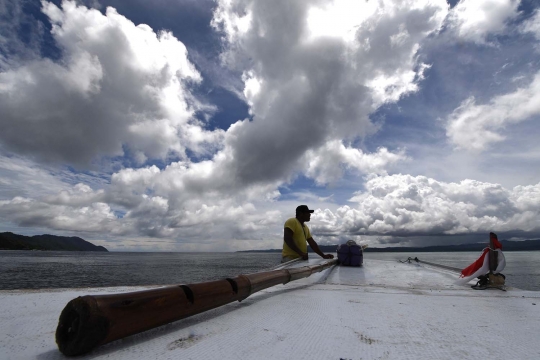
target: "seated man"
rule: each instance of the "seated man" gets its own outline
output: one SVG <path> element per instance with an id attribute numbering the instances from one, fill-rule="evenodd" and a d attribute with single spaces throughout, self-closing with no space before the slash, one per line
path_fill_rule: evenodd
<path id="1" fill-rule="evenodd" d="M 310 210 L 306 205 L 301 205 L 296 208 L 296 217 L 288 219 L 285 223 L 284 228 L 284 240 L 282 254 L 282 263 L 298 258 L 302 258 L 304 260 L 308 260 L 307 243 L 309 243 L 310 247 L 320 256 L 325 259 L 331 259 L 335 256 L 331 254 L 326 254 L 322 253 L 317 244 L 311 236 L 309 228 L 303 223 L 310 221 L 310 217 L 314 210 Z"/>

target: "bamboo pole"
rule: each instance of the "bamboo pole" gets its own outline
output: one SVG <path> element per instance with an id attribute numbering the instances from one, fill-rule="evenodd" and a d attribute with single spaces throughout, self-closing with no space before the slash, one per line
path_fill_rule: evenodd
<path id="1" fill-rule="evenodd" d="M 338 260 L 332 260 L 321 264 L 297 268 L 276 270 L 239 276 L 220 280 L 193 284 L 168 286 L 161 288 L 129 293 L 101 295 L 88 295 L 71 300 L 62 311 L 56 331 L 56 341 L 60 351 L 65 355 L 72 356 L 84 354 L 101 345 L 209 310 L 236 301 L 241 301 L 259 291 L 273 286 L 308 277 L 315 272 L 319 272 L 336 264 Z"/>

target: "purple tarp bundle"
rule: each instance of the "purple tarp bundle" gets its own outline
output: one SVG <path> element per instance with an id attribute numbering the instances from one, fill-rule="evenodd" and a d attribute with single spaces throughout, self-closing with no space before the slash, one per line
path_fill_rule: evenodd
<path id="1" fill-rule="evenodd" d="M 348 266 L 362 266 L 363 262 L 363 251 L 361 246 L 354 243 L 349 243 L 344 244 L 339 244 L 337 250 L 338 260 L 341 265 Z"/>

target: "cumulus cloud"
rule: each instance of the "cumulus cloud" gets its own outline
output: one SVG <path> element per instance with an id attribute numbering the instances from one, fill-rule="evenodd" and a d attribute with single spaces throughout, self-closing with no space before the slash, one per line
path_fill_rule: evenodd
<path id="1" fill-rule="evenodd" d="M 119 195 L 101 191 L 93 191 L 81 183 L 72 188 L 63 191 L 54 196 L 49 196 L 38 200 L 21 197 L 0 201 L 0 214 L 3 219 L 7 219 L 21 227 L 36 227 L 47 228 L 59 231 L 84 232 L 107 238 L 117 236 L 132 238 L 155 238 L 176 239 L 179 245 L 186 243 L 199 244 L 191 249 L 202 249 L 204 244 L 215 244 L 215 249 L 233 249 L 227 243 L 234 240 L 251 241 L 275 241 L 279 236 L 280 229 L 284 218 L 279 211 L 269 209 L 265 210 L 249 202 L 239 205 L 229 199 L 213 200 L 212 197 L 201 199 L 193 199 L 182 204 L 181 208 L 177 207 L 176 199 L 168 199 L 158 195 L 150 195 L 142 194 L 128 210 L 118 211 L 120 207 L 114 204 Z"/>
<path id="2" fill-rule="evenodd" d="M 322 235 L 337 237 L 348 235 L 376 235 L 399 236 L 426 235 L 450 235 L 482 233 L 493 231 L 502 233 L 516 231 L 539 234 L 540 226 L 536 220 L 540 214 L 540 184 L 528 186 L 518 186 L 509 190 L 497 184 L 468 180 L 464 180 L 458 183 L 446 183 L 422 176 L 393 175 L 373 177 L 365 183 L 365 191 L 357 193 L 349 200 L 356 205 L 339 207 L 335 212 L 328 210 L 315 213 L 313 231 Z"/>
<path id="3" fill-rule="evenodd" d="M 225 241 L 221 249 L 229 249 L 226 240 L 275 240 L 280 229 L 277 225 L 285 220 L 281 212 L 264 203 L 271 203 L 277 194 L 273 188 L 262 189 L 260 187 L 249 189 L 236 197 L 232 194 L 225 195 L 217 191 L 206 191 L 199 181 L 205 171 L 204 164 L 179 163 L 173 163 L 161 171 L 155 166 L 137 169 L 124 169 L 112 175 L 110 184 L 96 190 L 82 183 L 72 185 L 55 181 L 57 192 L 38 195 L 33 193 L 34 197 L 17 196 L 8 200 L 0 200 L 0 217 L 23 227 L 38 227 L 64 231 L 79 231 L 100 234 L 107 236 L 149 237 L 177 239 L 187 243 L 193 242 L 202 244 L 210 242 Z M 32 168 L 26 168 L 25 172 L 30 172 Z"/>
<path id="4" fill-rule="evenodd" d="M 485 43 L 487 36 L 491 34 L 498 34 L 503 33 L 509 20 L 515 19 L 519 15 L 518 8 L 520 0 L 484 0 L 480 1 L 474 0 L 461 0 L 451 11 L 448 17 L 449 27 L 456 31 L 457 36 L 465 40 L 481 43 Z"/>
<path id="5" fill-rule="evenodd" d="M 10 150 L 40 159 L 83 166 L 99 156 L 122 156 L 126 147 L 140 162 L 150 158 L 164 158 L 169 154 L 183 157 L 186 149 L 203 153 L 202 143 L 214 144 L 220 137 L 220 131 L 211 133 L 204 130 L 204 125 L 193 119 L 193 113 L 202 107 L 190 94 L 189 85 L 202 81 L 200 75 L 188 60 L 186 47 L 167 30 L 156 33 L 148 26 L 143 24 L 137 26 L 110 7 L 105 14 L 70 1 L 62 1 L 62 9 L 43 0 L 41 7 L 52 23 L 52 34 L 64 57 L 56 62 L 45 58 L 27 62 L 0 73 L 0 141 Z"/>
<path id="6" fill-rule="evenodd" d="M 334 182 L 342 178 L 344 171 L 348 169 L 355 170 L 361 174 L 387 174 L 387 169 L 393 164 L 406 159 L 404 152 L 396 153 L 389 152 L 386 148 L 381 148 L 375 153 L 367 154 L 360 150 L 352 147 L 347 147 L 340 141 L 331 141 L 316 150 L 307 151 L 304 162 L 307 166 L 306 175 L 314 179 L 318 184 L 326 184 Z"/>
<path id="7" fill-rule="evenodd" d="M 446 130 L 450 141 L 459 148 L 479 151 L 484 150 L 494 143 L 505 140 L 502 130 L 507 126 L 535 118 L 540 114 L 540 71 L 534 77 L 528 86 L 520 88 L 513 92 L 495 97 L 486 104 L 476 104 L 475 99 L 471 97 L 465 101 L 449 116 Z"/>
<path id="8" fill-rule="evenodd" d="M 154 195 L 139 195 L 126 212 L 121 214 L 113 209 L 119 203 L 118 192 L 112 190 L 94 191 L 85 185 L 78 184 L 55 195 L 36 200 L 18 197 L 0 202 L 0 215 L 22 226 L 39 226 L 57 230 L 84 231 L 95 233 L 105 233 L 115 236 L 174 239 L 186 239 L 177 243 L 186 243 L 190 250 L 201 249 L 219 240 L 221 249 L 242 249 L 242 242 L 258 248 L 279 246 L 284 219 L 292 215 L 293 204 L 289 202 L 270 205 L 260 200 L 238 204 L 234 200 L 212 195 L 182 202 L 182 208 L 177 203 L 180 199 L 171 195 L 168 199 L 164 172 L 150 172 L 135 174 L 121 174 L 113 180 L 113 187 L 135 182 L 147 183 L 143 187 L 153 189 Z M 371 175 L 365 186 L 365 190 L 357 192 L 350 200 L 351 204 L 332 209 L 322 204 L 318 206 L 310 224 L 312 231 L 320 243 L 334 243 L 342 239 L 381 235 L 389 244 L 398 237 L 477 234 L 493 231 L 503 234 L 540 234 L 540 227 L 537 220 L 540 215 L 540 184 L 516 187 L 507 189 L 497 184 L 468 180 L 455 183 L 446 183 L 422 176 L 398 175 Z"/>
<path id="9" fill-rule="evenodd" d="M 114 234 L 119 234 L 114 223 L 112 223 L 116 217 L 107 204 L 98 202 L 93 203 L 88 206 L 80 206 L 74 207 L 70 206 L 50 204 L 42 201 L 19 197 L 16 197 L 11 200 L 0 201 L 0 213 L 3 217 L 8 219 L 22 227 L 40 227 L 58 230 L 101 232 L 105 232 L 110 231 Z"/>
<path id="10" fill-rule="evenodd" d="M 33 198 L 20 196 L 1 202 L 0 213 L 21 226 L 45 226 L 54 229 L 77 229 L 117 234 L 186 239 L 244 239 L 280 237 L 280 228 L 286 216 L 271 206 L 279 196 L 278 188 L 303 172 L 321 184 L 338 179 L 334 165 L 364 173 L 385 173 L 385 167 L 405 158 L 403 152 L 393 153 L 383 148 L 372 154 L 343 145 L 342 140 L 351 141 L 377 131 L 368 118 L 378 107 L 416 91 L 426 66 L 418 61 L 417 53 L 423 39 L 440 29 L 448 9 L 445 1 L 410 1 L 369 2 L 339 1 L 326 5 L 319 2 L 219 2 L 212 23 L 226 37 L 222 59 L 226 65 L 243 73 L 244 95 L 250 107 L 251 119 L 239 120 L 226 131 L 209 132 L 192 118 L 199 105 L 189 91 L 189 84 L 200 81 L 200 76 L 188 60 L 185 47 L 169 32 L 156 33 L 146 25 L 136 25 L 109 7 L 105 14 L 65 0 L 60 8 L 44 1 L 43 10 L 53 25 L 53 36 L 65 55 L 60 62 L 43 59 L 0 73 L 0 107 L 3 130 L 0 139 L 8 148 L 23 154 L 79 165 L 101 155 L 122 155 L 125 146 L 142 162 L 149 157 L 163 157 L 172 152 L 182 155 L 186 149 L 209 153 L 208 159 L 195 162 L 186 157 L 161 169 L 154 167 L 120 170 L 112 175 L 110 185 L 97 190 L 84 186 L 67 186 L 55 194 Z M 339 16 L 348 5 L 356 9 L 344 26 Z"/>
<path id="11" fill-rule="evenodd" d="M 79 166 L 97 157 L 124 155 L 127 149 L 141 164 L 150 158 L 176 157 L 163 165 L 116 169 L 110 176 L 110 184 L 56 183 L 53 191 L 4 196 L 0 203 L 0 216 L 20 226 L 38 226 L 63 231 L 80 231 L 136 239 L 161 238 L 189 244 L 189 250 L 200 250 L 219 242 L 222 249 L 242 248 L 242 240 L 279 245 L 284 220 L 291 215 L 295 200 L 283 201 L 279 190 L 301 173 L 321 185 L 332 183 L 348 172 L 368 178 L 363 191 L 356 193 L 350 206 L 326 206 L 323 199 L 312 221 L 313 232 L 318 236 L 377 234 L 390 237 L 406 234 L 456 234 L 514 229 L 528 232 L 539 231 L 533 219 L 538 216 L 538 185 L 507 190 L 499 185 L 472 181 L 446 183 L 423 177 L 387 174 L 394 164 L 408 159 L 404 151 L 380 147 L 374 153 L 351 146 L 380 130 L 369 117 L 383 105 L 395 102 L 419 90 L 428 64 L 422 63 L 419 51 L 425 39 L 440 32 L 449 11 L 446 0 L 368 1 L 259 1 L 219 0 L 212 24 L 224 37 L 222 63 L 242 75 L 243 97 L 249 106 L 250 118 L 237 120 L 229 129 L 210 131 L 192 115 L 203 107 L 189 90 L 203 79 L 188 59 L 186 47 L 169 32 L 156 32 L 145 25 L 136 25 L 109 7 L 104 14 L 66 0 L 60 8 L 44 1 L 43 9 L 53 25 L 53 37 L 64 53 L 60 62 L 40 58 L 0 72 L 0 142 L 13 152 Z M 536 88 L 540 82 L 535 78 L 530 87 L 496 98 L 487 105 L 476 105 L 471 99 L 450 116 L 447 135 L 458 145 L 476 142 L 465 139 L 472 126 L 480 132 L 498 135 L 503 126 L 527 118 L 536 112 Z M 498 13 L 481 7 L 491 20 L 471 22 L 462 16 L 458 26 L 473 40 L 500 30 L 516 9 L 501 6 Z M 504 109 L 499 123 L 481 116 L 492 108 Z M 472 8 L 471 2 L 461 2 L 465 14 Z M 521 105 L 516 113 L 510 108 L 515 101 Z M 11 172 L 10 185 L 18 178 Z"/>
<path id="12" fill-rule="evenodd" d="M 43 1 L 43 10 L 53 25 L 53 36 L 64 53 L 62 61 L 56 62 L 46 59 L 30 62 L 0 74 L 0 101 L 4 130 L 0 139 L 8 149 L 39 158 L 79 165 L 101 155 L 112 156 L 123 155 L 126 148 L 141 164 L 149 158 L 163 158 L 171 153 L 184 158 L 180 167 L 188 184 L 180 185 L 196 191 L 235 193 L 256 187 L 275 189 L 305 169 L 305 152 L 316 153 L 328 143 L 343 139 L 353 140 L 375 132 L 377 128 L 370 122 L 369 115 L 384 103 L 394 102 L 406 94 L 416 91 L 426 65 L 418 62 L 417 51 L 423 39 L 440 28 L 447 11 L 446 1 L 385 1 L 376 3 L 336 2 L 325 7 L 318 2 L 297 3 L 291 9 L 288 3 L 265 5 L 259 2 L 219 3 L 212 24 L 227 36 L 223 58 L 227 65 L 243 71 L 244 94 L 253 118 L 238 121 L 227 130 L 208 131 L 192 115 L 201 106 L 189 92 L 189 84 L 200 81 L 201 77 L 187 58 L 186 48 L 169 32 L 156 33 L 146 25 L 136 25 L 109 7 L 105 14 L 65 0 L 60 8 Z M 401 158 L 400 154 L 389 154 L 381 164 L 381 153 L 362 157 L 363 172 L 382 171 L 382 165 Z M 356 16 L 350 18 L 345 28 L 338 19 L 324 16 L 354 4 Z M 186 149 L 206 156 L 209 160 L 193 163 L 185 154 Z M 310 171 L 320 182 L 325 177 L 320 168 Z M 350 156 L 341 156 L 345 166 L 350 166 Z"/>
<path id="13" fill-rule="evenodd" d="M 250 106 L 252 120 L 238 123 L 228 131 L 225 141 L 227 170 L 241 183 L 270 182 L 286 178 L 304 167 L 302 163 L 307 152 L 317 153 L 336 140 L 351 140 L 371 134 L 376 130 L 369 118 L 370 114 L 383 104 L 396 101 L 405 95 L 415 91 L 426 67 L 417 60 L 417 52 L 423 39 L 439 30 L 446 15 L 448 6 L 445 1 L 385 1 L 373 2 L 339 1 L 324 4 L 318 1 L 294 2 L 220 1 L 215 12 L 213 25 L 223 33 L 228 48 L 221 57 L 226 65 L 244 71 L 245 97 Z M 320 181 L 325 181 L 319 167 L 310 171 Z M 349 16 L 342 18 L 345 9 L 349 9 Z"/>

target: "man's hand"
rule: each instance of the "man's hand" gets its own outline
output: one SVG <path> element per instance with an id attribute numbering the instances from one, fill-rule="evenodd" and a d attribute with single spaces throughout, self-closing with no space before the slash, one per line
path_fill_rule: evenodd
<path id="1" fill-rule="evenodd" d="M 325 259 L 333 259 L 334 257 L 334 255 L 330 254 L 324 254 L 323 257 Z"/>
<path id="2" fill-rule="evenodd" d="M 308 253 L 306 252 L 307 253 L 303 253 L 301 256 L 303 260 L 308 260 Z"/>

